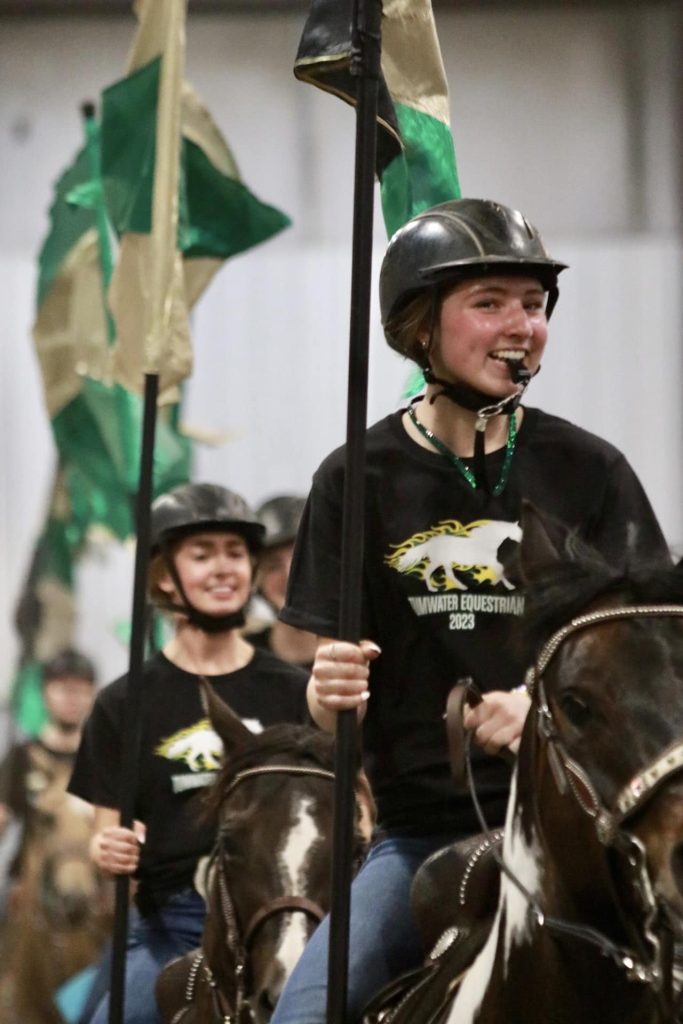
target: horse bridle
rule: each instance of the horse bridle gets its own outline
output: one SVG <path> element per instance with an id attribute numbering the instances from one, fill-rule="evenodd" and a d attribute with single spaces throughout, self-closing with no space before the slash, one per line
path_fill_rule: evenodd
<path id="1" fill-rule="evenodd" d="M 594 820 L 599 841 L 605 846 L 613 844 L 621 825 L 638 811 L 670 776 L 683 768 L 683 741 L 677 741 L 630 779 L 618 793 L 612 809 L 606 808 L 600 799 L 586 772 L 567 752 L 558 735 L 545 693 L 543 677 L 548 666 L 566 639 L 576 632 L 602 623 L 637 618 L 660 618 L 683 617 L 683 605 L 639 605 L 598 611 L 576 617 L 552 635 L 541 650 L 535 665 L 528 670 L 525 681 L 530 698 L 537 694 L 538 732 L 551 751 L 550 762 L 559 791 L 564 793 L 569 785 L 582 808 Z"/>
<path id="2" fill-rule="evenodd" d="M 303 896 L 293 894 L 277 897 L 253 913 L 241 935 L 225 872 L 224 855 L 226 832 L 221 828 L 211 858 L 211 862 L 216 864 L 222 917 L 226 932 L 226 943 L 234 958 L 235 992 L 234 1005 L 230 1004 L 217 983 L 215 973 L 210 967 L 203 947 L 194 959 L 187 982 L 185 996 L 187 1004 L 193 1001 L 198 973 L 201 967 L 205 981 L 209 986 L 216 1020 L 226 1024 L 238 1024 L 246 1012 L 252 1021 L 256 1018 L 246 991 L 248 952 L 255 935 L 264 922 L 276 915 L 292 912 L 303 913 L 320 924 L 326 913 L 318 903 Z M 300 775 L 334 781 L 334 773 L 325 769 L 298 765 L 268 765 L 247 769 L 236 774 L 223 795 L 223 802 L 245 779 L 274 774 Z"/>
<path id="3" fill-rule="evenodd" d="M 626 979 L 651 984 L 660 994 L 665 981 L 662 959 L 661 941 L 655 929 L 655 919 L 659 909 L 647 868 L 644 845 L 633 835 L 621 828 L 625 822 L 640 810 L 668 778 L 683 769 L 683 741 L 679 739 L 637 773 L 620 789 L 611 808 L 604 805 L 585 769 L 569 755 L 560 738 L 545 692 L 544 674 L 564 642 L 575 633 L 600 624 L 639 618 L 683 618 L 683 605 L 635 605 L 600 610 L 576 617 L 555 632 L 544 645 L 535 664 L 527 672 L 525 681 L 530 697 L 537 697 L 537 734 L 546 745 L 552 773 L 559 792 L 563 794 L 570 790 L 582 810 L 594 821 L 597 838 L 602 845 L 615 848 L 624 854 L 633 875 L 633 884 L 644 913 L 643 935 L 653 951 L 648 963 L 646 954 L 640 957 L 631 951 L 618 946 L 596 931 L 545 918 L 545 924 L 557 931 L 567 931 L 596 945 L 625 971 Z"/>
<path id="4" fill-rule="evenodd" d="M 635 605 L 601 610 L 576 617 L 552 634 L 543 647 L 534 664 L 526 672 L 525 683 L 529 696 L 537 701 L 537 733 L 548 749 L 551 768 L 558 790 L 563 793 L 570 789 L 582 810 L 594 819 L 597 837 L 602 845 L 618 847 L 625 855 L 634 875 L 634 885 L 645 912 L 644 934 L 652 949 L 650 960 L 618 945 L 590 926 L 578 925 L 547 915 L 538 901 L 494 848 L 494 855 L 501 869 L 522 895 L 539 925 L 558 935 L 574 938 L 594 946 L 623 970 L 628 980 L 648 984 L 654 988 L 661 1002 L 672 993 L 664 993 L 665 973 L 662 968 L 663 955 L 660 939 L 654 929 L 658 905 L 647 870 L 645 850 L 638 838 L 620 829 L 623 823 L 644 805 L 664 781 L 683 767 L 683 741 L 677 741 L 629 780 L 618 793 L 612 810 L 603 805 L 587 773 L 567 752 L 560 738 L 545 692 L 544 675 L 550 663 L 566 639 L 578 631 L 603 623 L 636 618 L 683 618 L 683 605 Z M 485 820 L 476 792 L 470 754 L 470 733 L 466 737 L 466 765 L 469 787 L 477 815 L 485 835 L 491 838 L 491 831 Z"/>

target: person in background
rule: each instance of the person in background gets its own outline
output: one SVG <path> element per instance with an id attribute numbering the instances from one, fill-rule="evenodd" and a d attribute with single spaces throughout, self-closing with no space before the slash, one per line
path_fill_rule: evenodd
<path id="1" fill-rule="evenodd" d="M 121 827 L 119 810 L 126 676 L 101 689 L 86 725 L 69 789 L 95 807 L 95 820 L 90 856 L 107 875 L 133 875 L 137 883 L 127 953 L 124 1021 L 128 1024 L 159 1024 L 153 985 L 162 966 L 199 945 L 205 916 L 205 903 L 193 883 L 199 860 L 210 853 L 215 839 L 215 824 L 199 816 L 200 795 L 216 776 L 222 753 L 221 741 L 211 728 L 201 698 L 200 679 L 205 680 L 253 732 L 279 722 L 310 723 L 305 703 L 306 674 L 263 650 L 257 650 L 243 638 L 244 610 L 251 593 L 253 569 L 266 530 L 240 495 L 215 484 L 186 484 L 157 499 L 152 508 L 149 595 L 153 603 L 172 617 L 175 631 L 163 649 L 146 661 L 143 674 L 141 755 L 136 783 L 134 828 Z M 93 1024 L 105 1024 L 109 1013 L 106 994 L 92 1016 Z"/>
<path id="2" fill-rule="evenodd" d="M 318 640 L 314 634 L 285 623 L 277 617 L 284 605 L 295 539 L 305 504 L 305 498 L 295 495 L 280 495 L 270 498 L 258 507 L 257 514 L 266 529 L 264 544 L 258 560 L 255 578 L 257 594 L 266 602 L 275 618 L 264 626 L 249 632 L 248 639 L 256 647 L 268 649 L 285 661 L 310 669 Z"/>
<path id="3" fill-rule="evenodd" d="M 64 648 L 41 666 L 42 692 L 46 721 L 35 738 L 25 739 L 13 745 L 0 766 L 0 835 L 4 833 L 12 819 L 19 824 L 21 831 L 18 848 L 9 870 L 10 880 L 15 884 L 20 878 L 26 851 L 32 839 L 34 819 L 42 793 L 51 785 L 55 776 L 59 775 L 64 796 L 80 742 L 82 726 L 90 711 L 95 697 L 96 675 L 92 660 L 73 648 Z"/>
<path id="4" fill-rule="evenodd" d="M 81 737 L 82 725 L 92 707 L 96 688 L 94 663 L 77 649 L 65 648 L 41 666 L 43 703 L 47 719 L 37 735 L 12 745 L 0 768 L 0 832 L 6 845 L 4 852 L 9 864 L 4 884 L 0 963 L 0 1023 L 5 1024 L 56 1024 L 61 1018 L 54 1004 L 60 988 L 70 977 L 98 960 L 111 927 L 112 892 L 89 860 L 88 847 L 92 821 L 92 807 L 66 791 Z"/>

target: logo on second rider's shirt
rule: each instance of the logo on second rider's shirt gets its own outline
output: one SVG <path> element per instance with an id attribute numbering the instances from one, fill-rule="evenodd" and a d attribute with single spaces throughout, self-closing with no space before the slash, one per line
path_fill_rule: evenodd
<path id="1" fill-rule="evenodd" d="M 212 727 L 209 719 L 205 718 L 161 741 L 155 749 L 155 754 L 173 762 L 180 762 L 187 769 L 183 773 L 171 776 L 171 783 L 174 792 L 201 788 L 214 782 L 220 765 L 223 753 L 222 741 Z M 257 719 L 243 719 L 243 723 L 254 733 L 262 732 L 263 727 Z"/>

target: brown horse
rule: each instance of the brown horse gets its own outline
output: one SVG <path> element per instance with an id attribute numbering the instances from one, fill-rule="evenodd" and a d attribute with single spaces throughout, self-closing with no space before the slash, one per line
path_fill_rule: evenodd
<path id="1" fill-rule="evenodd" d="M 567 538 L 560 558 L 549 528 L 531 508 L 524 509 L 521 566 L 527 586 L 527 634 L 536 654 L 527 678 L 532 700 L 513 777 L 502 849 L 499 897 L 488 920 L 481 918 L 445 936 L 418 979 L 384 1002 L 384 1017 L 367 1016 L 393 1024 L 578 1024 L 672 1024 L 680 1018 L 674 968 L 675 948 L 683 938 L 683 565 L 651 567 L 649 573 L 618 578 L 598 557 Z M 462 934 L 477 954 L 462 981 L 458 948 Z"/>
<path id="2" fill-rule="evenodd" d="M 223 1022 L 263 1024 L 269 1020 L 286 980 L 310 935 L 329 907 L 333 797 L 333 739 L 327 734 L 305 726 L 277 725 L 253 735 L 208 687 L 204 688 L 211 720 L 224 745 L 224 765 L 209 797 L 209 810 L 219 822 L 216 846 L 204 870 L 207 915 L 201 949 L 172 962 L 159 976 L 156 992 L 162 1020 L 168 1024 L 219 1024 Z M 356 855 L 360 863 L 367 842 L 359 803 Z"/>
<path id="3" fill-rule="evenodd" d="M 112 894 L 108 884 L 101 878 L 89 857 L 88 846 L 91 834 L 91 819 L 88 806 L 66 792 L 71 764 L 35 744 L 29 749 L 30 767 L 29 787 L 32 795 L 25 822 L 20 873 L 11 896 L 2 939 L 2 975 L 0 979 L 0 1023 L 5 1024 L 60 1024 L 62 1018 L 54 1004 L 54 995 L 62 984 L 98 958 L 110 930 Z"/>

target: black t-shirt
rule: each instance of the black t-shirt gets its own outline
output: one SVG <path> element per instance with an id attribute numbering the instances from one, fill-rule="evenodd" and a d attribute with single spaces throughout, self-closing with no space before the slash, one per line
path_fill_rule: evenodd
<path id="1" fill-rule="evenodd" d="M 667 558 L 666 545 L 646 496 L 627 461 L 612 445 L 565 421 L 535 409 L 525 409 L 507 485 L 499 498 L 472 487 L 446 458 L 415 443 L 403 428 L 400 411 L 387 417 L 368 430 L 366 442 L 366 494 L 361 636 L 377 641 L 383 652 L 371 665 L 370 698 L 362 732 L 366 766 L 378 805 L 380 828 L 406 833 L 453 832 L 464 835 L 479 831 L 468 793 L 456 791 L 449 771 L 444 714 L 448 692 L 460 677 L 472 676 L 484 690 L 510 689 L 522 682 L 524 669 L 512 643 L 515 625 L 524 608 L 524 598 L 506 578 L 497 554 L 505 540 L 517 543 L 522 498 L 574 529 L 612 563 L 623 563 L 627 550 Z M 323 636 L 337 636 L 344 448 L 332 453 L 316 472 L 295 549 L 283 621 Z M 503 822 L 510 773 L 500 758 L 488 756 L 473 746 L 478 794 L 492 826 Z M 496 481 L 505 455 L 503 450 L 487 456 L 487 476 Z"/>
<path id="2" fill-rule="evenodd" d="M 137 901 L 143 912 L 163 902 L 172 893 L 191 884 L 198 859 L 211 850 L 215 834 L 214 824 L 201 818 L 201 796 L 205 787 L 213 781 L 222 753 L 222 743 L 213 730 L 202 707 L 197 676 L 177 667 L 159 652 L 146 662 L 142 682 L 142 738 L 134 816 L 146 824 L 147 832 L 137 875 L 139 882 Z M 310 723 L 305 696 L 307 674 L 263 651 L 255 651 L 248 665 L 232 673 L 207 677 L 216 692 L 254 733 L 265 727 L 282 722 Z M 95 805 L 118 808 L 119 804 L 119 782 L 126 689 L 125 675 L 100 691 L 87 723 L 68 790 Z"/>

